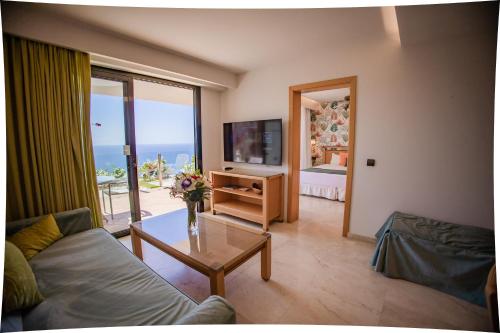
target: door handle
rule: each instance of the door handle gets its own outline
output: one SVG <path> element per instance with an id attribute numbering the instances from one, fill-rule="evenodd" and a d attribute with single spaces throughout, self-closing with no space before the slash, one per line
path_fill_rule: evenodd
<path id="1" fill-rule="evenodd" d="M 123 145 L 123 155 L 128 156 L 130 156 L 131 155 L 130 150 L 130 145 Z"/>

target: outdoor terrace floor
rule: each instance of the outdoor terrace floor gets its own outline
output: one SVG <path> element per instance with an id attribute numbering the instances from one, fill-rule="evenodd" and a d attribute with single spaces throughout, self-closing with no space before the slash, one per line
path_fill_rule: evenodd
<path id="1" fill-rule="evenodd" d="M 99 197 L 101 209 L 103 213 L 103 227 L 112 233 L 128 229 L 131 219 L 129 195 L 126 188 L 119 191 L 114 191 L 111 197 L 113 209 L 113 216 L 112 218 L 110 207 L 110 199 L 107 193 L 104 196 L 104 206 L 103 203 L 103 191 L 99 190 Z M 139 193 L 141 213 L 141 218 L 145 219 L 149 217 L 159 215 L 185 207 L 185 203 L 180 199 L 170 197 L 169 190 L 164 187 L 169 186 L 168 182 L 161 187 L 153 188 L 140 187 Z"/>

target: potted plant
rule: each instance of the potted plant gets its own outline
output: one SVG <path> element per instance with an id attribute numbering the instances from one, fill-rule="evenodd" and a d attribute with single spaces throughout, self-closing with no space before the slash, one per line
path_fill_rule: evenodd
<path id="1" fill-rule="evenodd" d="M 189 172 L 181 172 L 175 175 L 173 186 L 169 187 L 171 197 L 176 198 L 181 198 L 186 204 L 188 211 L 188 228 L 191 233 L 196 234 L 198 230 L 198 224 L 196 212 L 196 205 L 200 202 L 210 197 L 211 189 L 210 181 L 198 170 Z"/>

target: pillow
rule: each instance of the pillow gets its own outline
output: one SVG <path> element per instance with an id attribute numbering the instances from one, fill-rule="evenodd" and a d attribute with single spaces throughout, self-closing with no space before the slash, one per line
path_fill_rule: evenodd
<path id="1" fill-rule="evenodd" d="M 348 153 L 347 152 L 343 152 L 339 154 L 339 160 L 340 158 L 339 165 L 343 166 L 347 166 Z"/>
<path id="2" fill-rule="evenodd" d="M 38 290 L 36 280 L 31 268 L 20 249 L 12 243 L 6 240 L 5 245 L 4 279 L 3 300 L 3 312 L 8 313 L 16 310 L 20 310 L 32 307 L 43 301 L 43 297 Z"/>
<path id="3" fill-rule="evenodd" d="M 39 221 L 30 226 L 23 229 L 6 239 L 11 242 L 19 248 L 27 260 L 29 260 L 38 253 L 51 245 L 56 241 L 63 237 L 53 216 L 51 214 L 42 217 Z"/>
<path id="4" fill-rule="evenodd" d="M 340 159 L 339 155 L 337 154 L 332 153 L 331 158 L 330 164 L 333 165 L 339 165 Z"/>

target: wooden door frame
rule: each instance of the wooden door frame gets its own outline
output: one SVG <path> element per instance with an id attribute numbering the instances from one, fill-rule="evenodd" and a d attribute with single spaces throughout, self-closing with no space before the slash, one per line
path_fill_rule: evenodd
<path id="1" fill-rule="evenodd" d="M 300 157 L 300 149 L 301 145 L 300 130 L 301 94 L 307 92 L 346 88 L 350 89 L 349 141 L 348 148 L 348 159 L 346 189 L 344 211 L 342 235 L 347 238 L 349 231 L 352 189 L 352 184 L 354 169 L 355 126 L 356 118 L 356 100 L 357 76 L 350 76 L 336 79 L 296 85 L 289 87 L 289 110 L 288 133 L 288 194 L 287 217 L 288 222 L 292 222 L 297 220 L 299 216 Z"/>

